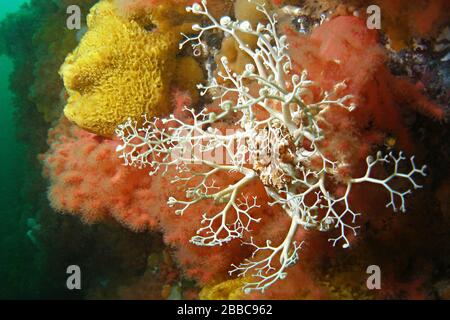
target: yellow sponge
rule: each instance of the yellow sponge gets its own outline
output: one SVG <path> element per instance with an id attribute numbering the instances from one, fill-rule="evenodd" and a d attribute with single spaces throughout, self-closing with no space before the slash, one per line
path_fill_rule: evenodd
<path id="1" fill-rule="evenodd" d="M 168 29 L 168 22 L 156 20 L 164 16 L 161 12 L 169 10 L 159 7 L 156 15 L 146 14 L 139 17 L 128 18 L 119 14 L 112 0 L 102 0 L 92 8 L 87 19 L 88 30 L 73 53 L 69 54 L 60 70 L 69 96 L 64 112 L 67 118 L 82 128 L 102 136 L 109 137 L 113 135 L 117 125 L 129 118 L 139 119 L 144 112 L 150 116 L 160 115 L 169 112 L 170 88 L 177 69 L 177 54 L 181 28 L 186 26 L 173 26 Z M 198 72 L 192 81 L 201 82 Z"/>
<path id="2" fill-rule="evenodd" d="M 202 300 L 239 300 L 244 297 L 244 293 L 242 289 L 245 284 L 250 279 L 244 278 L 238 278 L 236 279 L 229 280 L 213 285 L 209 285 L 204 287 L 199 294 L 199 298 Z"/>

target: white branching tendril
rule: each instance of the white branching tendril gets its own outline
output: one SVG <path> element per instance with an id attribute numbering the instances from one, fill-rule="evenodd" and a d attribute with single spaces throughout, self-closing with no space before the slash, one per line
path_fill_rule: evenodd
<path id="1" fill-rule="evenodd" d="M 265 15 L 267 23 L 253 26 L 247 21 L 234 21 L 228 17 L 222 17 L 218 22 L 208 11 L 205 0 L 186 9 L 208 19 L 210 25 L 194 25 L 194 36 L 185 35 L 185 41 L 181 45 L 192 44 L 195 50 L 203 46 L 202 39 L 209 31 L 220 31 L 235 40 L 240 50 L 244 51 L 252 60 L 239 75 L 230 68 L 226 58 L 221 59 L 222 69 L 208 86 L 198 85 L 202 95 L 208 94 L 219 104 L 220 112 L 210 112 L 205 109 L 199 112 L 186 108 L 187 120 L 178 119 L 172 115 L 168 118 L 148 120 L 144 115 L 142 123 L 130 120 L 118 127 L 117 134 L 122 143 L 116 150 L 126 165 L 150 169 L 150 174 L 165 173 L 171 165 L 178 171 L 172 183 L 181 183 L 185 188 L 185 199 L 168 198 L 168 205 L 175 208 L 176 214 L 182 215 L 192 206 L 202 201 L 211 201 L 218 206 L 216 212 L 203 212 L 202 226 L 190 242 L 200 246 L 217 246 L 242 237 L 251 230 L 251 224 L 261 220 L 252 216 L 251 211 L 259 206 L 256 198 L 247 198 L 243 192 L 244 188 L 258 179 L 264 184 L 266 192 L 273 200 L 269 205 L 281 207 L 292 221 L 284 239 L 280 244 L 273 245 L 265 238 L 262 246 L 252 238 L 248 245 L 255 247 L 254 255 L 229 272 L 244 276 L 253 276 L 254 281 L 246 284 L 245 291 L 263 291 L 275 282 L 286 277 L 286 269 L 298 261 L 302 243 L 296 240 L 298 228 L 322 231 L 335 231 L 338 235 L 330 240 L 334 246 L 341 242 L 344 249 L 351 245 L 347 235 L 357 233 L 356 219 L 361 214 L 351 209 L 348 198 L 353 185 L 367 182 L 383 186 L 390 193 L 390 201 L 387 206 L 405 211 L 405 197 L 410 191 L 397 191 L 392 183 L 395 178 L 405 179 L 416 189 L 421 187 L 412 179 L 415 174 L 425 175 L 425 167 L 418 169 L 411 157 L 412 170 L 407 173 L 401 173 L 400 162 L 406 158 L 401 154 L 397 157 L 392 153 L 384 157 L 378 152 L 376 159 L 367 158 L 367 173 L 359 178 L 352 178 L 343 184 L 344 193 L 340 197 L 327 189 L 327 181 L 337 174 L 338 161 L 326 157 L 320 145 L 327 138 L 317 122 L 332 108 L 342 108 L 350 112 L 355 108 L 351 96 L 341 96 L 345 83 L 337 83 L 332 91 L 323 93 L 318 102 L 308 104 L 304 101 L 312 95 L 312 88 L 318 85 L 308 79 L 306 70 L 298 75 L 293 73 L 286 37 L 277 33 L 277 14 L 270 15 L 264 6 L 256 5 L 257 9 Z M 373 176 L 374 165 L 394 163 L 394 171 L 388 178 L 378 179 Z M 239 176 L 236 182 L 225 186 L 216 185 L 215 178 L 220 171 Z M 241 39 L 240 34 L 249 34 L 258 38 L 256 48 L 252 49 Z M 224 131 L 213 126 L 228 121 L 238 126 L 239 130 Z M 268 116 L 262 119 L 257 117 L 257 108 L 266 112 Z"/>

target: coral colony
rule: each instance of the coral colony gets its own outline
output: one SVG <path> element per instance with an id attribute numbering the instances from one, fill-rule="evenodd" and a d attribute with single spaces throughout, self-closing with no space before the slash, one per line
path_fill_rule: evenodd
<path id="1" fill-rule="evenodd" d="M 340 157 L 328 149 L 335 136 L 327 128 L 329 116 L 335 113 L 354 113 L 359 108 L 353 96 L 345 93 L 347 82 L 336 82 L 331 90 L 321 90 L 320 84 L 310 79 L 307 72 L 293 67 L 287 36 L 280 33 L 277 14 L 270 12 L 264 3 L 255 3 L 257 11 L 263 14 L 265 20 L 254 25 L 247 21 L 236 21 L 226 15 L 217 20 L 208 9 L 206 0 L 186 8 L 188 12 L 204 17 L 209 23 L 193 24 L 195 35 L 186 35 L 180 47 L 191 44 L 195 52 L 209 50 L 204 38 L 218 31 L 227 39 L 232 39 L 248 59 L 241 73 L 232 69 L 225 54 L 219 60 L 218 73 L 210 78 L 208 84 L 198 86 L 202 96 L 210 96 L 215 102 L 206 109 L 198 110 L 187 107 L 176 115 L 159 118 L 143 117 L 142 122 L 132 118 L 117 127 L 116 133 L 120 140 L 116 150 L 125 165 L 149 170 L 150 175 L 164 174 L 173 169 L 177 172 L 171 183 L 185 190 L 182 197 L 169 196 L 167 203 L 181 219 L 191 219 L 186 210 L 208 200 L 215 204 L 202 213 L 200 228 L 190 241 L 197 246 L 208 247 L 221 246 L 252 233 L 252 225 L 266 223 L 270 216 L 260 217 L 254 214 L 264 200 L 249 195 L 244 191 L 256 183 L 263 183 L 269 206 L 281 208 L 291 221 L 282 240 L 248 238 L 242 243 L 253 248 L 253 254 L 239 264 L 233 264 L 230 273 L 247 279 L 244 286 L 245 292 L 264 291 L 277 281 L 285 278 L 289 268 L 300 260 L 304 242 L 299 236 L 300 229 L 335 233 L 329 240 L 333 246 L 349 247 L 358 230 L 358 217 L 363 213 L 353 210 L 350 199 L 354 185 L 369 183 L 377 185 L 388 192 L 390 201 L 386 205 L 393 210 L 405 212 L 405 198 L 413 190 L 421 187 L 415 180 L 417 176 L 426 176 L 425 167 L 417 167 L 414 158 L 391 152 L 385 155 L 380 152 L 366 158 L 365 174 L 353 176 L 345 157 Z M 235 181 L 225 185 L 217 184 L 216 177 L 224 173 L 236 177 Z M 392 173 L 384 174 L 377 167 L 390 169 Z M 254 38 L 255 45 L 249 45 L 248 38 Z"/>
<path id="2" fill-rule="evenodd" d="M 368 28 L 370 0 L 347 1 L 309 0 L 136 0 L 72 0 L 81 10 L 81 31 L 60 27 L 68 16 L 66 1 L 35 0 L 0 22 L 0 51 L 12 58 L 15 67 L 10 77 L 18 136 L 26 146 L 27 165 L 17 193 L 21 200 L 16 212 L 21 222 L 6 224 L 4 230 L 24 228 L 8 242 L 29 245 L 47 259 L 21 259 L 44 265 L 39 270 L 67 270 L 66 262 L 76 256 L 76 265 L 90 265 L 89 283 L 83 283 L 82 297 L 106 299 L 413 299 L 450 297 L 448 274 L 450 263 L 450 216 L 448 212 L 450 148 L 445 120 L 449 102 L 448 26 L 450 3 L 444 0 L 376 0 L 382 14 L 381 29 Z M 380 291 L 367 287 L 368 267 L 376 265 L 382 272 Z M 67 297 L 58 281 L 52 281 L 57 288 L 33 289 L 54 296 Z M 15 254 L 4 261 L 19 261 Z M 4 288 L 17 286 L 12 280 Z M 424 189 L 410 196 L 422 184 Z"/>
<path id="3" fill-rule="evenodd" d="M 4 109 L 6 155 L 3 164 L 7 203 L 0 238 L 2 297 L 122 299 L 450 299 L 450 204 L 450 147 L 448 117 L 450 101 L 450 0 L 207 0 L 32 0 L 0 19 L 0 54 L 10 57 L 12 69 L 3 62 L 9 83 L 1 95 L 13 97 Z M 69 290 L 65 284 L 69 262 L 81 267 L 83 291 Z M 372 284 L 372 271 L 381 276 Z M 423 185 L 419 193 L 408 194 Z"/>

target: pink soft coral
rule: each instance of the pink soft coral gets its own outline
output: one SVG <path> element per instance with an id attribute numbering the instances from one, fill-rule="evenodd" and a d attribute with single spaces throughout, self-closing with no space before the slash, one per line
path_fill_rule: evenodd
<path id="1" fill-rule="evenodd" d="M 408 129 L 404 120 L 404 106 L 412 108 L 427 116 L 442 120 L 446 114 L 443 109 L 422 95 L 419 88 L 405 79 L 391 75 L 385 64 L 385 52 L 379 44 L 376 32 L 368 30 L 363 20 L 352 16 L 341 16 L 325 23 L 313 31 L 310 37 L 303 37 L 294 32 L 288 30 L 292 46 L 292 57 L 299 68 L 308 70 L 311 78 L 319 83 L 324 90 L 330 90 L 335 83 L 345 81 L 347 87 L 346 92 L 353 95 L 356 100 L 357 108 L 346 121 L 353 121 L 352 127 L 360 134 L 365 135 L 376 141 L 383 134 L 390 134 L 396 137 L 402 149 L 411 151 L 412 145 Z"/>
<path id="2" fill-rule="evenodd" d="M 450 8 L 450 2 L 447 0 L 417 0 L 413 1 L 407 0 L 371 0 L 369 1 L 362 1 L 367 5 L 376 4 L 380 6 L 382 11 L 382 28 L 389 35 L 391 47 L 397 50 L 401 49 L 411 44 L 413 38 L 429 38 L 439 32 L 441 27 L 442 28 L 450 22 L 448 11 Z"/>
<path id="3" fill-rule="evenodd" d="M 64 118 L 57 127 L 50 130 L 48 142 L 51 149 L 44 155 L 45 173 L 51 182 L 48 193 L 52 206 L 59 211 L 80 215 L 85 223 L 92 223 L 103 219 L 111 215 L 132 230 L 139 231 L 155 227 L 157 220 L 148 208 L 151 207 L 152 199 L 146 192 L 151 186 L 151 179 L 141 174 L 138 170 L 123 167 L 115 155 L 116 142 L 103 139 L 69 124 Z"/>
<path id="4" fill-rule="evenodd" d="M 231 263 L 239 262 L 250 255 L 250 249 L 235 242 L 212 248 L 199 247 L 189 243 L 190 239 L 200 227 L 201 215 L 209 210 L 213 204 L 209 202 L 190 208 L 184 213 L 185 217 L 181 219 L 166 204 L 167 198 L 185 192 L 175 188 L 169 183 L 175 173 L 170 170 L 166 176 L 149 177 L 140 170 L 122 166 L 115 153 L 117 142 L 102 139 L 69 125 L 65 119 L 51 132 L 49 136 L 50 149 L 44 157 L 46 173 L 51 182 L 49 197 L 54 208 L 81 216 L 84 221 L 91 223 L 110 217 L 114 218 L 133 230 L 139 231 L 151 229 L 164 232 L 164 241 L 174 248 L 178 262 L 183 266 L 186 274 L 204 284 L 225 279 Z M 400 107 L 401 103 L 408 102 L 426 114 L 438 118 L 443 118 L 443 110 L 429 101 L 411 84 L 390 74 L 384 65 L 384 52 L 378 45 L 376 35 L 366 29 L 362 21 L 354 17 L 340 17 L 321 25 L 308 39 L 291 33 L 295 62 L 308 69 L 312 78 L 320 83 L 326 91 L 337 82 L 346 80 L 348 93 L 353 94 L 358 102 L 359 108 L 351 114 L 339 109 L 328 113 L 321 124 L 324 130 L 332 133 L 324 148 L 331 158 L 341 157 L 351 163 L 350 170 L 358 170 L 362 160 L 370 153 L 373 146 L 382 142 L 385 133 L 395 133 L 403 147 L 411 145 Z M 298 235 L 302 239 L 308 238 L 309 247 L 302 254 L 305 263 L 289 272 L 289 281 L 279 282 L 273 292 L 278 297 L 301 296 L 302 289 L 308 287 L 312 296 L 316 297 L 322 294 L 304 268 L 316 264 L 322 257 L 331 255 L 327 240 L 304 231 Z M 267 205 L 267 197 L 262 184 L 254 184 L 250 190 L 243 190 L 248 196 L 257 195 L 262 206 L 253 215 L 263 219 L 265 223 L 252 225 L 252 236 L 256 239 L 272 239 L 276 241 L 281 238 L 288 220 L 280 211 Z M 373 213 L 381 210 L 380 193 L 368 192 L 366 187 L 356 188 L 350 200 L 358 211 Z M 175 114 L 186 117 L 181 108 L 190 101 L 190 97 L 182 92 L 174 90 L 173 97 L 176 107 Z M 217 184 L 229 185 L 234 178 L 231 174 L 217 177 Z M 342 172 L 343 178 L 351 172 Z M 244 240 L 248 241 L 248 234 Z"/>
<path id="5" fill-rule="evenodd" d="M 185 215 L 189 218 L 181 220 L 166 204 L 168 198 L 182 191 L 175 188 L 170 188 L 174 173 L 170 171 L 164 176 L 149 177 L 140 170 L 123 166 L 115 152 L 117 145 L 115 141 L 104 139 L 75 127 L 64 118 L 57 126 L 49 132 L 49 151 L 42 156 L 44 164 L 44 172 L 50 181 L 48 194 L 52 207 L 58 211 L 78 215 L 87 223 L 99 222 L 109 218 L 114 218 L 125 226 L 135 231 L 154 230 L 163 232 L 165 242 L 174 248 L 178 262 L 183 266 L 186 274 L 204 284 L 226 278 L 231 263 L 239 261 L 248 256 L 249 251 L 238 243 L 235 243 L 212 249 L 199 247 L 189 243 L 190 238 L 200 226 L 201 215 L 209 209 L 212 203 L 206 203 L 186 211 Z M 268 218 L 274 212 L 266 205 L 260 209 L 260 216 Z M 262 185 L 254 188 L 249 194 L 264 194 Z M 223 175 L 217 183 L 225 183 L 234 177 Z M 259 229 L 256 225 L 255 232 Z"/>

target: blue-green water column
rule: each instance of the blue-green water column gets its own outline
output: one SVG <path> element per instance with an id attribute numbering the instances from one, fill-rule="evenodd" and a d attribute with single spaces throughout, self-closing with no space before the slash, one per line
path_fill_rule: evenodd
<path id="1" fill-rule="evenodd" d="M 19 233 L 21 223 L 24 223 L 20 219 L 23 208 L 20 204 L 19 198 L 20 187 L 24 180 L 27 174 L 24 169 L 25 159 L 24 149 L 22 145 L 16 138 L 16 130 L 14 116 L 13 96 L 9 89 L 9 78 L 13 68 L 12 61 L 0 52 L 0 170 L 0 298 L 20 298 L 22 295 L 30 297 L 35 296 L 32 292 L 25 294 L 20 293 L 19 287 L 20 278 L 26 279 L 23 275 L 15 274 L 14 269 L 26 270 L 16 265 L 17 261 L 31 264 L 28 255 L 24 254 L 23 249 L 18 240 L 26 236 Z M 17 11 L 26 0 L 3 0 L 0 5 L 0 22 L 9 13 Z M 0 42 L 0 49 L 4 44 Z"/>
<path id="2" fill-rule="evenodd" d="M 14 109 L 12 103 L 12 95 L 9 90 L 9 77 L 13 67 L 9 58 L 4 55 L 0 55 L 0 147 L 0 202 L 2 217 L 8 214 L 8 209 L 12 206 L 16 205 L 18 188 L 17 183 L 22 179 L 18 179 L 23 173 L 20 166 L 22 153 L 21 145 L 17 141 L 15 137 L 15 129 L 13 117 Z M 0 9 L 0 21 L 9 13 L 16 11 L 26 0 L 10 0 L 1 2 Z"/>

